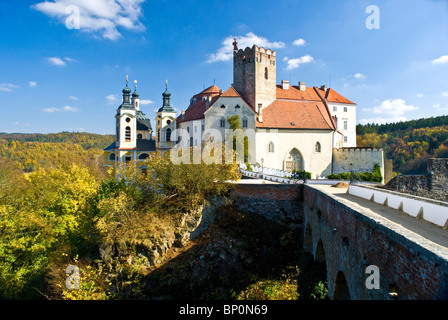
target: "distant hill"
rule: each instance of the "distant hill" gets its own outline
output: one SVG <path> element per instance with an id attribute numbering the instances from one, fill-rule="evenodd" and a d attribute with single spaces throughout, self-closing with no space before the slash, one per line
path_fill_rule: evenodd
<path id="1" fill-rule="evenodd" d="M 426 162 L 428 158 L 435 157 L 448 158 L 448 116 L 441 116 L 401 122 L 378 125 L 378 124 L 357 125 L 357 143 L 358 147 L 367 147 L 384 148 L 387 158 L 393 160 L 394 167 L 394 171 L 407 174 L 413 174 L 424 173 L 426 170 Z"/>
<path id="2" fill-rule="evenodd" d="M 5 140 L 9 142 L 13 141 L 32 142 L 43 142 L 66 143 L 70 143 L 77 144 L 81 146 L 87 150 L 92 148 L 103 149 L 105 148 L 113 142 L 115 137 L 114 135 L 103 135 L 90 133 L 68 132 L 63 132 L 59 133 L 43 134 L 34 133 L 30 134 L 26 133 L 0 133 L 0 139 Z"/>

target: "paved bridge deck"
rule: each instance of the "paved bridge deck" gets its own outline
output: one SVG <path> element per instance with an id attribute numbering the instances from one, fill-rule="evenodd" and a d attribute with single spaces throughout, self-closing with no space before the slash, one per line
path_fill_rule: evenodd
<path id="1" fill-rule="evenodd" d="M 377 222 L 402 235 L 408 239 L 433 252 L 444 259 L 448 260 L 448 231 L 440 227 L 425 221 L 407 215 L 397 210 L 367 200 L 362 198 L 347 194 L 347 188 L 337 188 L 326 185 L 310 184 L 309 186 L 325 193 L 336 199 L 340 202 L 352 208 Z"/>

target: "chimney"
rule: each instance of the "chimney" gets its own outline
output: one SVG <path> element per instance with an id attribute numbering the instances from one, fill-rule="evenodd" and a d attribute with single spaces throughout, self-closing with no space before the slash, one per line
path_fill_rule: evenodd
<path id="1" fill-rule="evenodd" d="M 326 92 L 327 90 L 327 86 L 325 85 L 323 85 L 319 88 L 322 90 Z"/>
<path id="2" fill-rule="evenodd" d="M 258 114 L 259 114 L 258 118 L 259 122 L 263 123 L 261 122 L 263 122 L 262 119 L 262 105 L 260 102 L 258 105 Z"/>
<path id="3" fill-rule="evenodd" d="M 283 80 L 281 81 L 282 89 L 284 90 L 288 90 L 289 88 L 289 81 L 287 80 Z"/>
<path id="4" fill-rule="evenodd" d="M 210 105 L 212 98 L 211 96 L 207 96 L 206 99 L 206 110 L 209 110 L 207 109 L 211 106 Z"/>
<path id="5" fill-rule="evenodd" d="M 305 82 L 299 82 L 299 90 L 302 91 L 306 91 L 306 86 Z"/>
<path id="6" fill-rule="evenodd" d="M 184 120 L 185 120 L 185 112 L 183 109 L 181 112 L 181 119 Z"/>

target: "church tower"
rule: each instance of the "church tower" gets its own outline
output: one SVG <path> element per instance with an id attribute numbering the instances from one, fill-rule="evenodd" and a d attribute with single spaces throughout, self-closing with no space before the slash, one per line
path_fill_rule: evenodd
<path id="1" fill-rule="evenodd" d="M 136 114 L 135 103 L 139 103 L 138 95 L 133 97 L 132 102 L 131 101 L 131 90 L 128 86 L 128 77 L 126 77 L 126 87 L 122 90 L 123 96 L 123 101 L 117 110 L 116 119 L 116 144 L 117 148 L 121 150 L 125 149 L 128 150 L 132 150 L 136 148 L 136 131 L 137 127 Z"/>
<path id="2" fill-rule="evenodd" d="M 163 98 L 163 103 L 162 107 L 158 111 L 156 117 L 156 148 L 162 152 L 171 148 L 175 145 L 176 141 L 176 137 L 174 137 L 173 133 L 176 128 L 176 113 L 174 109 L 170 106 L 170 100 L 171 94 L 168 90 L 168 81 L 166 81 L 166 91 L 162 94 Z"/>
<path id="3" fill-rule="evenodd" d="M 256 112 L 260 114 L 262 109 L 271 104 L 276 98 L 276 52 L 254 45 L 252 48 L 238 49 L 236 40 L 235 38 L 233 60 L 234 64 L 233 77 L 233 86 L 249 104 L 253 107 Z"/>

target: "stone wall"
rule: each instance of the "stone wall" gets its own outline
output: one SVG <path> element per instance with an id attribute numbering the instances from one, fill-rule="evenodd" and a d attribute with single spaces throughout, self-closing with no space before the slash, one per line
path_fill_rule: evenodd
<path id="1" fill-rule="evenodd" d="M 428 167 L 427 174 L 423 175 L 400 175 L 389 181 L 389 183 L 383 187 L 386 189 L 423 197 L 429 198 L 442 201 L 448 201 L 448 159 L 443 158 L 433 158 L 428 160 Z"/>
<path id="2" fill-rule="evenodd" d="M 351 172 L 352 170 L 359 173 L 366 172 L 373 172 L 374 166 L 376 164 L 380 165 L 381 172 L 383 179 L 385 176 L 385 165 L 383 149 L 363 148 L 341 148 L 339 149 L 333 149 L 333 173 L 337 174 L 345 172 Z"/>
<path id="3" fill-rule="evenodd" d="M 231 193 L 230 198 L 233 202 L 234 207 L 242 212 L 252 213 L 261 215 L 272 221 L 284 226 L 288 226 L 292 228 L 301 228 L 303 220 L 303 185 L 290 185 L 268 184 L 239 184 Z"/>
<path id="4" fill-rule="evenodd" d="M 345 205 L 332 196 L 309 186 L 304 186 L 304 248 L 312 253 L 317 260 L 325 261 L 327 267 L 328 289 L 330 298 L 334 299 L 348 296 L 352 299 L 371 300 L 387 300 L 393 298 L 406 300 L 423 299 L 448 299 L 448 261 L 438 254 L 437 250 L 429 250 L 412 241 L 412 231 L 408 236 L 397 232 L 361 213 L 358 207 Z M 367 276 L 366 269 L 370 264 L 379 267 L 379 289 L 368 289 L 366 285 Z"/>

